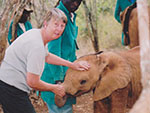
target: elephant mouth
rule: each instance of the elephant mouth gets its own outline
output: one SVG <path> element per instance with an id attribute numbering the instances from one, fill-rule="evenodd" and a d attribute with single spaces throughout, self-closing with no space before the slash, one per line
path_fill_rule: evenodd
<path id="1" fill-rule="evenodd" d="M 80 90 L 76 92 L 74 96 L 77 96 L 75 97 L 80 96 L 83 94 L 90 92 L 90 90 L 86 91 L 82 90 Z"/>

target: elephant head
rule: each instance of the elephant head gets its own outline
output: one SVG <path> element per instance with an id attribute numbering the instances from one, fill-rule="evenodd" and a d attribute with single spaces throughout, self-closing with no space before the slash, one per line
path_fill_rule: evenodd
<path id="1" fill-rule="evenodd" d="M 64 83 L 61 84 L 65 87 L 67 93 L 76 96 L 80 95 L 91 90 L 94 90 L 94 96 L 93 94 L 94 101 L 97 101 L 109 96 L 112 92 L 118 89 L 123 88 L 127 86 L 131 80 L 131 70 L 130 66 L 123 57 L 116 53 L 112 52 L 101 52 L 103 53 L 89 55 L 82 57 L 75 61 L 77 62 L 81 60 L 85 60 L 86 61 L 90 64 L 91 68 L 87 71 L 77 71 L 70 68 L 67 72 L 66 75 L 64 82 Z"/>

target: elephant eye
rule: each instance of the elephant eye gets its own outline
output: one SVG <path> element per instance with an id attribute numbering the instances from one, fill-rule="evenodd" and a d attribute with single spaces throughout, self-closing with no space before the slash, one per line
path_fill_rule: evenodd
<path id="1" fill-rule="evenodd" d="M 83 80 L 79 83 L 82 85 L 86 83 L 86 80 Z"/>

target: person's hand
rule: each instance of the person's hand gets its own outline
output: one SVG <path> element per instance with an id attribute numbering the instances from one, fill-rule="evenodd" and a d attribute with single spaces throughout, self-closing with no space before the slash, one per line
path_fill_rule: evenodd
<path id="1" fill-rule="evenodd" d="M 61 97 L 65 96 L 65 90 L 63 86 L 58 84 L 55 84 L 53 89 L 52 92 Z"/>
<path id="2" fill-rule="evenodd" d="M 90 68 L 90 64 L 86 61 L 79 61 L 77 62 L 73 62 L 74 67 L 72 68 L 74 69 L 82 71 L 84 70 L 88 70 Z"/>

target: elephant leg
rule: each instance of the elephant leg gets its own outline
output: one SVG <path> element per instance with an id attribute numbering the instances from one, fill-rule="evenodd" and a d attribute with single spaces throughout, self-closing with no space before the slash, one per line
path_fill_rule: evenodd
<path id="1" fill-rule="evenodd" d="M 129 85 L 125 88 L 116 90 L 116 91 L 112 93 L 111 98 L 111 112 L 109 113 L 126 113 L 127 103 L 128 99 Z"/>
<path id="2" fill-rule="evenodd" d="M 104 99 L 99 101 L 95 101 L 94 104 L 94 113 L 109 113 L 109 110 L 110 106 L 109 108 L 110 104 L 109 105 L 110 101 L 108 98 L 107 98 Z"/>

